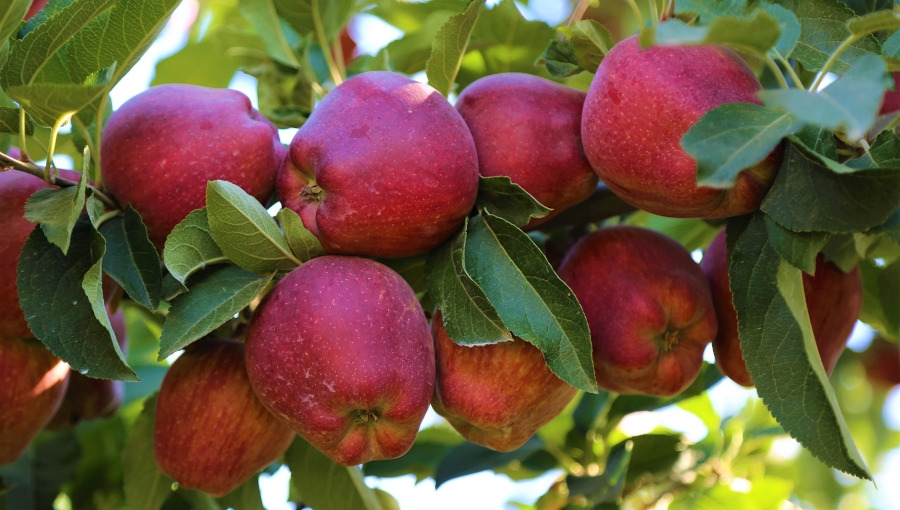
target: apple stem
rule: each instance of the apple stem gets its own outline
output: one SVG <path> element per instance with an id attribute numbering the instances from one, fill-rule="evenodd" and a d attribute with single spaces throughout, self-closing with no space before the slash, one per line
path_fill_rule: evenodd
<path id="1" fill-rule="evenodd" d="M 644 27 L 644 21 L 640 9 L 637 4 L 635 0 L 627 0 L 627 2 L 631 8 L 633 12 L 638 23 L 638 26 L 642 28 Z"/>
<path id="2" fill-rule="evenodd" d="M 78 183 L 53 174 L 52 171 L 47 178 L 46 169 L 32 163 L 21 161 L 0 151 L 0 166 L 6 171 L 13 169 L 27 173 L 42 179 L 48 178 L 48 184 L 63 187 L 77 186 Z M 88 185 L 92 192 L 103 204 L 112 209 L 120 209 L 119 205 L 111 198 L 93 185 Z"/>
<path id="3" fill-rule="evenodd" d="M 774 58 L 766 54 L 764 61 L 766 65 L 771 71 L 773 75 L 779 83 L 780 87 L 783 89 L 789 89 L 790 87 L 785 78 Z M 798 84 L 798 86 L 802 86 L 802 84 Z"/>
<path id="4" fill-rule="evenodd" d="M 660 18 L 660 14 L 656 4 L 656 0 L 648 0 L 652 17 L 651 21 L 654 26 L 658 25 Z"/>
<path id="5" fill-rule="evenodd" d="M 851 33 L 834 51 L 822 67 L 813 83 L 808 90 L 811 92 L 816 92 L 819 88 L 825 76 L 827 75 L 842 53 L 849 48 L 857 41 L 873 32 L 875 30 L 867 30 L 861 33 Z"/>
<path id="6" fill-rule="evenodd" d="M 582 19 L 588 7 L 590 6 L 591 0 L 579 0 L 578 4 L 576 5 L 570 18 L 567 24 L 569 27 Z"/>
<path id="7" fill-rule="evenodd" d="M 774 56 L 775 61 L 781 64 L 781 65 L 790 77 L 794 84 L 795 88 L 801 89 L 805 87 L 802 81 L 796 73 L 794 69 L 787 60 L 782 56 L 778 50 L 774 48 L 771 50 Z M 767 58 L 771 58 L 771 57 L 767 55 Z"/>

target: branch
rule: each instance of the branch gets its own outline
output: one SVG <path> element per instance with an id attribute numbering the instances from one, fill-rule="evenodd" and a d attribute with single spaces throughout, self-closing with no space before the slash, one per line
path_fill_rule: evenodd
<path id="1" fill-rule="evenodd" d="M 0 151 L 0 166 L 4 171 L 17 170 L 35 176 L 43 180 L 49 185 L 53 185 L 61 187 L 68 187 L 77 186 L 78 183 L 62 177 L 51 172 L 45 172 L 45 168 L 30 162 L 26 162 L 12 157 Z M 110 197 L 94 186 L 89 184 L 88 186 L 96 197 L 106 206 L 113 209 L 121 209 L 121 207 Z"/>

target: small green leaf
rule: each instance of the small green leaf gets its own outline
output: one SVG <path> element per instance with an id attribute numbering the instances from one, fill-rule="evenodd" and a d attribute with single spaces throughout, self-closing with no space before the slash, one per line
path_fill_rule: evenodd
<path id="1" fill-rule="evenodd" d="M 819 71 L 838 47 L 852 35 L 846 21 L 849 17 L 837 16 L 833 18 L 825 17 L 831 13 L 820 15 L 812 13 L 802 13 L 795 11 L 801 24 L 801 36 L 793 52 L 784 56 L 797 59 L 809 71 Z M 874 55 L 880 54 L 879 42 L 872 36 L 867 36 L 854 41 L 838 58 L 830 70 L 837 73 L 843 73 L 853 64 L 855 60 L 867 54 Z M 847 10 L 851 16 L 852 11 Z"/>
<path id="2" fill-rule="evenodd" d="M 886 266 L 880 266 L 871 261 L 864 260 L 859 265 L 863 279 L 864 296 L 860 319 L 862 321 L 890 337 L 896 338 L 900 337 L 900 261 L 896 261 Z"/>
<path id="3" fill-rule="evenodd" d="M 892 79 L 888 78 L 886 66 L 883 59 L 879 56 L 873 55 L 864 55 L 854 61 L 853 65 L 835 81 L 820 92 L 844 110 L 843 129 L 848 138 L 855 141 L 863 137 L 870 129 L 878 112 L 885 91 L 892 83 Z"/>
<path id="4" fill-rule="evenodd" d="M 656 44 L 718 44 L 728 46 L 757 55 L 764 55 L 780 41 L 781 29 L 777 20 L 763 10 L 755 10 L 752 16 L 736 16 L 726 15 L 717 17 L 712 23 L 704 26 L 690 26 L 677 19 L 672 19 L 658 25 L 654 32 Z M 652 34 L 642 35 L 642 42 Z"/>
<path id="5" fill-rule="evenodd" d="M 97 85 L 62 84 L 50 83 L 37 83 L 28 85 L 16 86 L 9 86 L 4 89 L 9 96 L 21 104 L 34 121 L 43 126 L 51 126 L 63 115 L 80 110 L 88 106 L 100 98 L 104 97 L 109 88 L 107 84 Z"/>
<path id="6" fill-rule="evenodd" d="M 129 204 L 122 213 L 106 221 L 100 226 L 100 232 L 107 242 L 107 251 L 103 260 L 103 268 L 124 290 L 135 301 L 151 311 L 155 311 L 159 305 L 162 291 L 162 274 L 158 252 L 148 238 L 147 231 L 140 216 Z"/>
<path id="7" fill-rule="evenodd" d="M 301 262 L 293 256 L 284 235 L 275 221 L 261 204 L 237 185 L 226 181 L 218 180 L 208 182 L 206 197 L 207 213 L 211 236 L 227 258 L 248 271 L 259 273 L 269 273 L 277 271 L 288 271 L 298 266 Z"/>
<path id="8" fill-rule="evenodd" d="M 185 284 L 189 276 L 211 265 L 228 261 L 213 238 L 210 229 L 207 217 L 207 209 L 204 207 L 193 211 L 173 229 L 166 240 L 163 252 L 163 259 L 167 268 L 172 276 L 181 284 Z"/>
<path id="9" fill-rule="evenodd" d="M 300 262 L 305 262 L 311 259 L 325 254 L 325 251 L 320 242 L 310 231 L 306 229 L 297 213 L 289 208 L 282 208 L 276 215 L 276 219 L 283 231 L 287 242 L 292 252 Z"/>
<path id="10" fill-rule="evenodd" d="M 539 202 L 519 185 L 511 182 L 510 178 L 505 176 L 483 177 L 479 177 L 479 185 L 476 208 L 480 210 L 487 210 L 492 214 L 502 218 L 520 227 L 525 225 L 533 218 L 541 218 L 547 215 L 551 210 Z"/>
<path id="11" fill-rule="evenodd" d="M 9 0 L 0 7 L 0 41 L 4 41 L 15 32 L 28 10 L 32 0 Z"/>
<path id="12" fill-rule="evenodd" d="M 434 479 L 436 488 L 453 479 L 483 471 L 496 469 L 507 465 L 515 461 L 520 461 L 543 448 L 544 442 L 537 436 L 533 436 L 523 445 L 517 449 L 510 452 L 500 452 L 469 442 L 462 443 L 450 449 L 441 459 L 435 472 Z"/>
<path id="13" fill-rule="evenodd" d="M 144 401 L 143 410 L 131 426 L 129 435 L 122 454 L 124 487 L 125 499 L 129 508 L 133 510 L 159 510 L 172 493 L 175 481 L 160 471 L 154 459 L 153 439 L 156 403 L 156 394 Z"/>
<path id="14" fill-rule="evenodd" d="M 82 173 L 77 186 L 37 190 L 28 200 L 25 209 L 25 218 L 32 222 L 39 223 L 49 241 L 59 247 L 64 254 L 69 250 L 71 233 L 84 207 L 85 201 L 86 176 Z"/>
<path id="15" fill-rule="evenodd" d="M 830 234 L 819 232 L 807 232 L 803 233 L 793 232 L 782 227 L 766 215 L 765 222 L 771 244 L 781 257 L 796 268 L 811 274 L 815 272 L 816 257 L 830 238 Z"/>
<path id="16" fill-rule="evenodd" d="M 729 273 L 738 319 L 741 348 L 759 395 L 772 414 L 789 434 L 827 465 L 857 477 L 870 480 L 872 476 L 852 440 L 820 361 L 810 361 L 810 356 L 818 357 L 805 307 L 800 271 L 783 261 L 769 241 L 763 214 L 757 213 L 751 217 L 742 217 L 728 221 Z"/>
<path id="17" fill-rule="evenodd" d="M 273 279 L 273 275 L 261 276 L 231 265 L 212 268 L 195 277 L 189 292 L 177 296 L 173 301 L 161 334 L 159 360 L 163 359 L 208 334 L 232 318 L 258 296 Z"/>
<path id="18" fill-rule="evenodd" d="M 297 69 L 301 68 L 301 64 L 287 38 L 274 4 L 271 0 L 246 0 L 238 3 L 238 8 L 241 13 L 257 30 L 265 46 L 267 55 L 282 64 Z"/>
<path id="19" fill-rule="evenodd" d="M 697 181 L 702 185 L 723 188 L 731 187 L 740 171 L 764 159 L 779 145 L 784 137 L 798 130 L 803 125 L 788 113 L 778 109 L 747 103 L 727 103 L 706 112 L 682 137 L 681 144 L 685 151 L 698 161 Z"/>
<path id="20" fill-rule="evenodd" d="M 354 0 L 273 0 L 278 15 L 287 22 L 302 36 L 313 34 L 316 30 L 315 16 L 320 18 L 326 40 L 333 41 L 339 32 L 346 24 L 353 10 L 355 4 Z"/>
<path id="21" fill-rule="evenodd" d="M 849 21 L 848 26 L 851 32 L 855 35 L 859 36 L 880 31 L 892 31 L 900 29 L 900 12 L 896 12 L 892 10 L 881 10 L 872 12 Z"/>
<path id="22" fill-rule="evenodd" d="M 55 354 L 76 370 L 91 377 L 135 381 L 138 377 L 126 362 L 106 323 L 99 321 L 94 313 L 102 306 L 102 296 L 87 296 L 83 283 L 99 280 L 99 265 L 106 249 L 104 239 L 94 230 L 89 221 L 79 221 L 73 229 L 70 250 L 64 255 L 56 245 L 50 243 L 38 227 L 33 230 L 19 257 L 17 285 L 20 303 L 32 332 Z"/>
<path id="23" fill-rule="evenodd" d="M 578 20 L 571 28 L 569 37 L 579 66 L 589 72 L 594 73 L 602 60 L 615 43 L 612 36 L 607 28 L 595 20 Z"/>
<path id="24" fill-rule="evenodd" d="M 797 16 L 791 11 L 780 5 L 772 3 L 760 3 L 758 6 L 775 19 L 779 26 L 781 34 L 775 46 L 775 50 L 782 56 L 790 54 L 794 49 L 800 37 L 802 28 Z"/>
<path id="25" fill-rule="evenodd" d="M 880 133 L 864 156 L 858 159 L 848 161 L 847 166 L 856 169 L 883 168 L 900 169 L 900 139 L 894 131 L 890 130 L 885 130 Z"/>
<path id="26" fill-rule="evenodd" d="M 224 496 L 218 499 L 218 502 L 222 504 L 224 508 L 230 508 L 244 510 L 266 510 L 262 500 L 258 476 L 253 476 Z"/>
<path id="27" fill-rule="evenodd" d="M 535 345 L 542 351 L 550 369 L 562 379 L 575 387 L 592 392 L 598 391 L 594 375 L 590 332 L 583 310 L 571 290 L 556 274 L 544 255 L 529 237 L 516 226 L 501 218 L 484 212 L 470 220 L 467 232 L 468 236 L 465 252 L 465 268 L 486 295 L 509 330 L 515 335 Z"/>
<path id="28" fill-rule="evenodd" d="M 17 135 L 19 131 L 20 110 L 18 108 L 4 107 L 0 107 L 0 133 Z M 26 134 L 30 136 L 34 134 L 34 124 L 31 119 L 27 119 L 26 128 Z M 2 55 L 2 51 L 0 51 L 0 55 Z"/>
<path id="29" fill-rule="evenodd" d="M 630 438 L 616 444 L 611 448 L 607 457 L 605 469 L 601 475 L 593 476 L 582 476 L 570 475 L 566 477 L 566 483 L 570 494 L 584 497 L 590 504 L 612 503 L 620 500 L 625 483 L 634 443 Z"/>
<path id="30" fill-rule="evenodd" d="M 479 345 L 512 340 L 512 336 L 483 291 L 467 272 L 465 266 L 466 231 L 464 230 L 430 253 L 426 265 L 426 281 L 429 293 L 441 311 L 443 324 L 450 338 L 461 345 Z"/>
<path id="31" fill-rule="evenodd" d="M 284 459 L 291 472 L 291 484 L 299 495 L 299 499 L 307 506 L 320 510 L 340 510 L 349 509 L 372 510 L 383 510 L 382 505 L 372 489 L 366 486 L 360 468 L 356 466 L 345 467 L 335 463 L 299 436 L 286 451 Z"/>
<path id="32" fill-rule="evenodd" d="M 551 39 L 537 63 L 541 65 L 545 66 L 550 75 L 555 78 L 566 78 L 578 74 L 584 70 L 577 58 L 573 44 L 570 40 Z"/>
<path id="33" fill-rule="evenodd" d="M 434 38 L 431 55 L 426 64 L 426 71 L 429 84 L 447 97 L 451 93 L 471 35 L 485 0 L 471 0 L 467 6 L 464 12 L 451 16 L 440 28 Z"/>

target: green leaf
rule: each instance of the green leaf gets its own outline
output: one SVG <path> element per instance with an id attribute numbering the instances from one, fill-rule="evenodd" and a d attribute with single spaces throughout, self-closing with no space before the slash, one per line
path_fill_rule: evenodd
<path id="1" fill-rule="evenodd" d="M 681 436 L 672 434 L 650 433 L 631 437 L 632 448 L 626 478 L 626 483 L 630 484 L 646 478 L 648 474 L 668 476 L 675 465 L 685 452 L 685 443 Z"/>
<path id="2" fill-rule="evenodd" d="M 615 43 L 612 36 L 607 28 L 595 20 L 578 20 L 571 28 L 569 37 L 579 66 L 589 72 L 594 73 L 602 60 Z"/>
<path id="3" fill-rule="evenodd" d="M 213 88 L 226 88 L 242 64 L 241 60 L 225 46 L 220 38 L 214 37 L 207 37 L 199 41 L 188 43 L 177 52 L 162 59 L 157 62 L 151 86 L 169 83 L 184 83 Z"/>
<path id="4" fill-rule="evenodd" d="M 288 271 L 301 264 L 292 254 L 284 235 L 275 221 L 261 204 L 237 185 L 226 181 L 218 180 L 208 182 L 206 197 L 207 214 L 211 235 L 226 257 L 248 271 L 260 273 L 269 273 L 277 271 Z"/>
<path id="5" fill-rule="evenodd" d="M 114 280 L 120 284 L 129 297 L 149 310 L 154 311 L 158 308 L 162 292 L 162 274 L 158 252 L 148 238 L 147 231 L 140 216 L 129 204 L 122 213 L 104 222 L 99 229 L 107 244 L 107 251 L 103 259 L 103 268 Z"/>
<path id="6" fill-rule="evenodd" d="M 848 26 L 852 34 L 859 36 L 879 31 L 895 30 L 900 29 L 900 12 L 896 12 L 892 10 L 879 10 L 881 11 L 872 12 L 849 21 Z"/>
<path id="7" fill-rule="evenodd" d="M 365 476 L 374 476 L 383 478 L 401 476 L 411 474 L 415 475 L 418 481 L 434 476 L 437 466 L 440 461 L 451 448 L 465 441 L 456 431 L 446 424 L 441 424 L 428 427 L 420 430 L 413 445 L 407 453 L 400 457 L 393 459 L 370 461 L 363 465 L 363 472 Z"/>
<path id="8" fill-rule="evenodd" d="M 654 397 L 643 395 L 616 395 L 608 411 L 609 421 L 615 421 L 631 413 L 643 411 L 651 411 L 671 405 L 704 393 L 723 378 L 722 373 L 712 364 L 704 362 L 699 375 L 691 385 L 680 393 L 671 397 Z"/>
<path id="9" fill-rule="evenodd" d="M 580 305 L 567 285 L 558 277 L 542 252 L 527 235 L 514 225 L 496 216 L 484 212 L 470 220 L 465 251 L 465 268 L 486 295 L 509 330 L 515 335 L 535 345 L 542 351 L 550 369 L 569 384 L 586 391 L 598 392 L 594 375 L 590 334 L 586 319 Z"/>
<path id="10" fill-rule="evenodd" d="M 854 61 L 853 65 L 842 75 L 820 93 L 832 100 L 844 110 L 844 117 L 843 128 L 848 138 L 855 141 L 863 137 L 870 129 L 878 112 L 885 90 L 892 85 L 893 80 L 888 77 L 886 66 L 883 59 L 879 56 L 873 55 L 864 55 Z"/>
<path id="11" fill-rule="evenodd" d="M 98 85 L 85 85 L 37 83 L 23 86 L 9 86 L 4 89 L 10 97 L 19 102 L 34 121 L 41 125 L 50 126 L 65 114 L 78 111 L 88 106 L 100 98 L 104 97 L 109 88 L 106 84 Z"/>
<path id="12" fill-rule="evenodd" d="M 844 233 L 861 232 L 883 224 L 900 203 L 900 172 L 880 169 L 862 170 L 849 174 L 837 174 L 810 157 L 801 147 L 791 142 L 785 150 L 783 169 L 790 169 L 778 173 L 772 187 L 761 204 L 761 210 L 770 216 L 781 226 L 796 232 L 817 232 Z"/>
<path id="13" fill-rule="evenodd" d="M 11 487 L 7 493 L 0 484 L 0 508 L 4 508 L 4 503 L 11 509 L 23 509 L 32 508 L 36 509 L 53 508 L 53 504 L 63 485 L 73 478 L 84 455 L 74 431 L 61 431 L 53 434 L 44 434 L 37 436 L 23 455 L 14 463 L 0 466 L 0 480 Z"/>
<path id="14" fill-rule="evenodd" d="M 28 10 L 32 0 L 9 0 L 0 7 L 0 41 L 6 41 L 11 35 L 15 33 Z"/>
<path id="15" fill-rule="evenodd" d="M 795 267 L 810 274 L 815 273 L 815 264 L 817 255 L 823 248 L 830 238 L 829 234 L 820 232 L 793 232 L 780 226 L 766 215 L 765 222 L 770 242 L 780 257 Z"/>
<path id="16" fill-rule="evenodd" d="M 815 127 L 824 128 L 836 131 L 848 123 L 850 113 L 841 103 L 822 93 L 811 92 L 801 89 L 770 89 L 760 91 L 758 95 L 766 106 L 775 110 L 779 108 L 783 109 L 798 122 L 802 122 Z"/>
<path id="17" fill-rule="evenodd" d="M 273 279 L 273 275 L 261 276 L 231 265 L 214 267 L 196 276 L 189 292 L 177 296 L 173 301 L 161 334 L 159 360 L 163 359 L 215 330 L 252 302 Z"/>
<path id="18" fill-rule="evenodd" d="M 320 242 L 310 231 L 305 228 L 299 216 L 295 211 L 283 207 L 276 215 L 276 219 L 283 231 L 284 235 L 292 253 L 299 261 L 305 262 L 311 259 L 325 254 L 325 251 Z"/>
<path id="19" fill-rule="evenodd" d="M 144 401 L 143 410 L 132 425 L 125 447 L 122 453 L 124 486 L 125 498 L 129 508 L 133 510 L 158 510 L 173 491 L 172 487 L 175 481 L 160 471 L 154 459 L 153 435 L 155 418 L 156 397 L 155 395 Z"/>
<path id="20" fill-rule="evenodd" d="M 287 450 L 284 460 L 291 472 L 291 484 L 298 493 L 304 505 L 320 510 L 343 510 L 348 509 L 379 510 L 383 508 L 373 490 L 365 485 L 362 474 L 358 466 L 347 467 L 336 464 L 310 444 L 298 437 Z"/>
<path id="21" fill-rule="evenodd" d="M 577 58 L 574 47 L 570 40 L 551 39 L 548 44 L 545 50 L 538 60 L 537 64 L 545 66 L 550 75 L 555 78 L 566 78 L 578 74 L 584 70 Z"/>
<path id="22" fill-rule="evenodd" d="M 454 83 L 471 35 L 485 0 L 472 0 L 467 6 L 464 12 L 451 16 L 439 29 L 433 41 L 431 55 L 426 64 L 426 71 L 429 84 L 447 97 L 452 91 Z"/>
<path id="23" fill-rule="evenodd" d="M 863 303 L 860 320 L 873 327 L 887 336 L 894 338 L 900 338 L 900 261 L 896 261 L 886 266 L 876 265 L 873 261 L 864 260 L 859 265 L 863 279 L 864 293 Z"/>
<path id="24" fill-rule="evenodd" d="M 465 265 L 466 231 L 465 229 L 438 248 L 429 253 L 426 265 L 426 282 L 429 293 L 442 314 L 442 322 L 450 338 L 461 345 L 478 345 L 513 340 L 512 336 L 483 291 L 467 272 Z"/>
<path id="25" fill-rule="evenodd" d="M 764 159 L 779 145 L 785 136 L 800 129 L 801 124 L 788 113 L 778 109 L 747 103 L 727 103 L 706 112 L 682 137 L 681 144 L 685 151 L 698 161 L 697 181 L 702 185 L 723 188 L 731 187 L 740 171 Z"/>
<path id="26" fill-rule="evenodd" d="M 223 504 L 223 508 L 230 508 L 244 510 L 266 510 L 262 501 L 258 476 L 253 476 L 224 496 L 218 499 L 219 503 Z"/>
<path id="27" fill-rule="evenodd" d="M 314 17 L 318 16 L 321 21 L 327 41 L 333 41 L 341 29 L 345 25 L 353 10 L 354 4 L 353 0 L 273 0 L 278 15 L 286 21 L 302 36 L 316 32 Z"/>
<path id="28" fill-rule="evenodd" d="M 301 68 L 301 64 L 296 55 L 292 46 L 288 41 L 273 1 L 269 0 L 245 0 L 238 3 L 238 8 L 241 13 L 257 30 L 265 46 L 267 55 L 279 63 L 297 69 Z"/>
<path id="29" fill-rule="evenodd" d="M 487 210 L 492 214 L 502 218 L 518 226 L 524 226 L 533 218 L 541 218 L 547 215 L 551 210 L 539 202 L 519 185 L 511 182 L 510 178 L 506 176 L 483 177 L 479 178 L 479 185 L 476 208 L 480 210 Z"/>
<path id="30" fill-rule="evenodd" d="M 87 179 L 85 175 L 81 174 L 78 185 L 74 186 L 39 190 L 29 197 L 25 207 L 25 218 L 36 223 L 40 223 L 45 235 L 50 242 L 60 247 L 64 254 L 69 250 L 71 233 L 85 205 L 85 191 Z"/>
<path id="31" fill-rule="evenodd" d="M 781 30 L 778 20 L 762 10 L 755 10 L 752 16 L 720 16 L 707 26 L 690 26 L 677 19 L 672 19 L 658 25 L 653 32 L 649 30 L 641 36 L 643 43 L 652 41 L 654 35 L 656 44 L 721 44 L 758 55 L 764 55 L 780 41 Z"/>
<path id="32" fill-rule="evenodd" d="M 785 57 L 795 58 L 809 71 L 819 71 L 835 50 L 852 35 L 847 23 L 856 14 L 839 0 L 779 0 L 779 4 L 794 12 L 801 26 L 801 35 L 793 52 Z M 839 74 L 845 72 L 856 59 L 866 54 L 880 54 L 879 42 L 872 36 L 867 36 L 852 43 L 849 48 L 840 55 L 831 70 Z"/>
<path id="33" fill-rule="evenodd" d="M 441 459 L 437 467 L 434 478 L 436 488 L 453 479 L 487 470 L 491 470 L 505 466 L 512 462 L 522 460 L 543 448 L 544 442 L 537 436 L 533 436 L 523 445 L 517 449 L 510 452 L 500 452 L 469 442 L 462 443 L 450 449 Z"/>
<path id="34" fill-rule="evenodd" d="M 170 274 L 181 284 L 185 284 L 189 276 L 211 265 L 228 261 L 213 238 L 210 229 L 207 217 L 207 208 L 204 207 L 193 211 L 173 229 L 166 240 L 163 252 L 163 259 Z"/>
<path id="35" fill-rule="evenodd" d="M 18 108 L 0 107 L 0 133 L 12 134 L 16 135 L 20 132 L 19 127 L 20 111 Z M 34 124 L 31 119 L 27 119 L 26 124 L 26 134 L 30 136 L 34 134 Z"/>
<path id="36" fill-rule="evenodd" d="M 775 46 L 775 50 L 782 56 L 791 54 L 800 38 L 802 28 L 797 16 L 791 11 L 777 4 L 771 3 L 762 3 L 758 6 L 766 12 L 776 20 L 779 26 L 781 34 Z"/>
<path id="37" fill-rule="evenodd" d="M 871 474 L 853 442 L 821 363 L 806 313 L 801 274 L 799 270 L 784 262 L 770 243 L 763 215 L 757 212 L 752 218 L 742 217 L 729 221 L 728 231 L 729 253 L 729 273 L 738 319 L 741 348 L 758 393 L 774 417 L 790 435 L 801 443 L 815 456 L 829 466 L 863 479 L 871 479 Z"/>
<path id="38" fill-rule="evenodd" d="M 846 165 L 854 169 L 883 168 L 900 169 L 900 139 L 894 131 L 890 130 L 886 130 L 881 132 L 874 141 L 865 155 L 858 159 L 848 161 Z"/>
<path id="39" fill-rule="evenodd" d="M 582 476 L 570 475 L 566 477 L 566 484 L 571 495 L 581 496 L 585 498 L 592 504 L 608 502 L 617 502 L 621 498 L 634 444 L 631 438 L 613 445 L 607 457 L 605 468 L 602 474 L 597 476 Z"/>
<path id="40" fill-rule="evenodd" d="M 72 243 L 68 252 L 64 255 L 57 246 L 49 242 L 39 228 L 34 228 L 19 257 L 17 285 L 20 304 L 32 331 L 52 352 L 65 361 L 75 370 L 92 377 L 133 381 L 137 380 L 135 373 L 126 363 L 116 341 L 108 328 L 108 320 L 105 324 L 96 318 L 95 310 L 103 307 L 102 296 L 87 296 L 82 282 L 99 282 L 99 266 L 105 251 L 105 242 L 87 221 L 78 221 L 72 234 Z"/>
<path id="41" fill-rule="evenodd" d="M 711 2 L 704 0 L 678 0 L 675 4 L 675 14 L 692 13 L 700 17 L 703 23 L 709 23 L 720 16 L 726 15 L 739 16 L 746 12 L 747 0 L 720 0 L 715 2 Z"/>

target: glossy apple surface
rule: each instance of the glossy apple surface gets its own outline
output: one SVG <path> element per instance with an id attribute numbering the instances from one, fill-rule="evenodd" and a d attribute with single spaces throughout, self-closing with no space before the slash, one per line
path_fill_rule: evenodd
<path id="1" fill-rule="evenodd" d="M 696 180 L 696 161 L 681 148 L 680 139 L 706 111 L 726 103 L 738 102 L 759 103 L 756 93 L 762 88 L 756 75 L 734 52 L 724 47 L 708 45 L 662 45 L 641 49 L 636 35 L 616 44 L 602 60 L 588 91 L 582 118 L 582 137 L 587 157 L 602 181 L 622 199 L 643 210 L 667 217 L 719 218 L 745 214 L 756 210 L 773 180 L 781 159 L 780 147 L 760 162 L 740 172 L 733 186 L 725 189 L 698 186 Z"/>
<path id="2" fill-rule="evenodd" d="M 681 392 L 695 380 L 702 366 L 703 351 L 716 335 L 717 321 L 709 285 L 702 271 L 682 245 L 665 235 L 649 229 L 630 226 L 613 226 L 599 229 L 585 236 L 575 244 L 560 265 L 558 274 L 570 287 L 583 308 L 590 328 L 596 377 L 599 386 L 612 392 L 667 396 Z"/>
<path id="3" fill-rule="evenodd" d="M 225 180 L 235 184 L 264 204 L 272 196 L 276 175 L 286 151 L 279 139 L 276 127 L 251 106 L 249 98 L 235 90 L 215 89 L 183 84 L 168 84 L 151 87 L 131 98 L 114 111 L 104 127 L 101 164 L 103 180 L 109 191 L 123 207 L 128 203 L 141 214 L 151 240 L 161 251 L 168 233 L 190 212 L 205 205 L 207 182 L 213 180 Z"/>
<path id="4" fill-rule="evenodd" d="M 392 258 L 410 256 L 428 251 L 441 243 L 458 230 L 474 205 L 478 186 L 478 161 L 471 133 L 460 115 L 441 94 L 431 87 L 396 73 L 379 71 L 355 75 L 327 94 L 293 138 L 285 164 L 278 175 L 277 190 L 283 205 L 299 214 L 306 228 L 315 234 L 329 253 Z"/>
<path id="5" fill-rule="evenodd" d="M 62 401 L 68 382 L 69 366 L 55 356 L 36 340 L 24 340 L 0 337 L 0 465 L 11 463 L 17 460 L 52 417 Z"/>
<path id="6" fill-rule="evenodd" d="M 252 391 L 244 364 L 244 345 L 239 341 L 209 337 L 191 344 L 169 368 L 159 389 L 155 418 L 153 445 L 155 459 L 161 471 L 176 480 L 181 487 L 200 490 L 217 497 L 228 493 L 282 455 L 296 436 L 288 425 L 279 420 L 266 410 Z"/>
<path id="7" fill-rule="evenodd" d="M 550 371 L 540 350 L 526 341 L 516 338 L 512 341 L 478 346 L 460 346 L 451 340 L 442 324 L 442 316 L 438 310 L 432 320 L 432 331 L 435 343 L 436 365 L 436 380 L 432 408 L 446 419 L 468 441 L 502 452 L 512 451 L 526 443 L 541 427 L 560 414 L 577 393 L 577 389 L 560 379 Z"/>
<path id="8" fill-rule="evenodd" d="M 281 280 L 260 304 L 251 321 L 247 336 L 246 363 L 251 382 L 261 401 L 277 416 L 289 424 L 310 443 L 340 465 L 353 465 L 375 460 L 400 457 L 411 447 L 432 396 L 435 378 L 434 348 L 427 320 L 414 292 L 402 277 L 383 264 L 362 257 L 323 256 L 304 263 Z"/>
<path id="9" fill-rule="evenodd" d="M 830 374 L 845 348 L 860 313 L 862 302 L 862 282 L 858 267 L 846 274 L 832 263 L 825 261 L 823 256 L 819 255 L 816 261 L 815 276 L 803 273 L 804 293 L 812 329 L 825 372 Z M 734 308 L 728 272 L 728 260 L 725 230 L 722 230 L 710 244 L 701 262 L 701 267 L 709 280 L 720 325 L 715 339 L 712 343 L 717 365 L 724 374 L 742 386 L 751 388 L 754 384 L 743 357 L 738 335 L 737 314 Z"/>
<path id="10" fill-rule="evenodd" d="M 587 199 L 596 188 L 598 179 L 584 153 L 581 140 L 581 117 L 586 93 L 534 75 L 519 73 L 502 73 L 483 77 L 470 84 L 460 94 L 455 105 L 471 130 L 477 151 L 480 173 L 484 176 L 507 176 L 552 211 L 544 218 L 533 218 L 524 228 L 530 228 L 546 221 L 569 207 Z"/>

